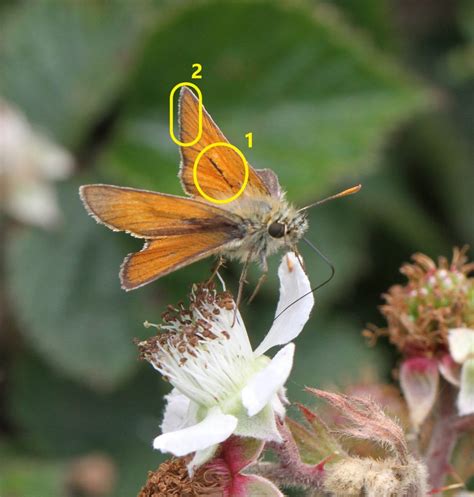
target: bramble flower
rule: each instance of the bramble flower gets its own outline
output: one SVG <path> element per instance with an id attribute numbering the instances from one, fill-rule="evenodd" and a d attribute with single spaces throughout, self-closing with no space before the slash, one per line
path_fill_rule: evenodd
<path id="1" fill-rule="evenodd" d="M 283 417 L 285 398 L 284 385 L 292 368 L 294 344 L 289 342 L 299 334 L 308 319 L 315 300 L 311 294 L 291 306 L 282 316 L 275 320 L 269 332 L 260 345 L 253 351 L 241 316 L 230 293 L 216 291 L 212 283 L 193 286 L 188 309 L 181 303 L 164 314 L 159 334 L 138 344 L 141 355 L 175 387 L 168 396 L 162 427 L 163 434 L 157 437 L 153 444 L 156 449 L 178 456 L 196 453 L 189 465 L 190 470 L 206 462 L 214 455 L 219 444 L 233 435 L 280 443 L 281 439 L 275 420 L 276 415 Z M 311 288 L 308 279 L 295 255 L 291 253 L 284 256 L 278 272 L 280 280 L 280 296 L 276 315 Z M 272 359 L 264 355 L 272 347 L 285 344 Z"/>
<path id="2" fill-rule="evenodd" d="M 460 415 L 465 415 L 474 413 L 474 329 L 462 328 L 456 329 L 451 329 L 448 336 L 450 353 L 455 362 L 462 365 L 459 384 L 460 389 L 457 402 Z"/>
<path id="3" fill-rule="evenodd" d="M 384 296 L 386 304 L 381 306 L 381 311 L 387 320 L 388 326 L 384 328 L 373 328 L 364 332 L 372 337 L 388 336 L 390 340 L 401 352 L 405 356 L 411 357 L 415 356 L 438 357 L 448 350 L 448 334 L 450 329 L 462 327 L 474 328 L 474 278 L 468 276 L 474 269 L 474 263 L 467 263 L 466 247 L 460 250 L 455 247 L 451 264 L 444 257 L 440 257 L 437 264 L 426 255 L 418 253 L 413 256 L 414 264 L 404 264 L 400 271 L 409 279 L 406 285 L 393 285 Z"/>
<path id="4" fill-rule="evenodd" d="M 65 179 L 71 174 L 73 167 L 73 159 L 67 151 L 33 129 L 22 114 L 0 99 L 0 134 L 1 138 L 0 161 L 0 207 L 13 217 L 25 223 L 46 227 L 54 226 L 60 220 L 60 215 L 55 193 L 51 183 L 55 181 Z"/>
<path id="5" fill-rule="evenodd" d="M 414 263 L 402 265 L 401 271 L 408 279 L 407 285 L 393 285 L 384 296 L 386 303 L 380 308 L 387 321 L 388 326 L 382 329 L 373 327 L 363 333 L 367 336 L 374 338 L 385 334 L 404 356 L 400 369 L 400 384 L 410 409 L 410 416 L 414 427 L 417 432 L 434 406 L 438 393 L 439 373 L 452 384 L 458 384 L 459 362 L 451 351 L 450 330 L 461 328 L 474 328 L 474 278 L 469 276 L 474 269 L 474 263 L 467 263 L 466 248 L 460 250 L 455 247 L 451 264 L 444 257 L 440 257 L 437 264 L 425 255 L 416 253 L 413 257 Z M 466 394 L 474 383 L 469 377 L 471 365 L 469 361 L 464 371 L 466 383 L 459 400 L 465 409 Z"/>

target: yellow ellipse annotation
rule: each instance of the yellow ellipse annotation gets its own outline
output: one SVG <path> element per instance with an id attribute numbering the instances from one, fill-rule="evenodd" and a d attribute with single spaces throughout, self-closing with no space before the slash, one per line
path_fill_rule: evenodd
<path id="1" fill-rule="evenodd" d="M 236 146 L 226 142 L 216 142 L 206 146 L 206 147 L 202 149 L 195 159 L 193 169 L 193 181 L 199 193 L 208 201 L 218 204 L 225 204 L 236 200 L 244 191 L 247 185 L 249 178 L 249 167 L 244 155 Z M 197 175 L 199 162 L 205 153 L 211 149 L 218 146 L 221 146 L 229 148 L 233 150 L 238 154 L 242 161 L 244 166 L 244 179 L 241 187 L 235 195 L 225 199 L 217 199 L 206 194 L 202 189 L 199 183 Z"/>
<path id="2" fill-rule="evenodd" d="M 203 98 L 202 93 L 198 86 L 193 83 L 189 82 L 181 82 L 174 86 L 170 93 L 169 102 L 170 107 L 169 114 L 169 131 L 171 139 L 179 146 L 188 147 L 193 145 L 197 143 L 200 139 L 202 135 L 203 127 Z M 193 141 L 187 142 L 182 142 L 178 139 L 176 137 L 174 133 L 174 94 L 179 88 L 185 86 L 193 88 L 197 93 L 199 102 L 198 113 L 198 131 L 197 135 Z"/>

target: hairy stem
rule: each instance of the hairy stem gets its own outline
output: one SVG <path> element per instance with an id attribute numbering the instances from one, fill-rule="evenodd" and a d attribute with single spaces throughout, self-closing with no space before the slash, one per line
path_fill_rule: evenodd
<path id="1" fill-rule="evenodd" d="M 324 475 L 324 464 L 312 465 L 306 464 L 301 461 L 298 448 L 289 428 L 284 422 L 280 422 L 278 427 L 284 442 L 277 444 L 272 444 L 271 447 L 277 456 L 279 461 L 278 463 L 261 463 L 252 467 L 253 471 L 274 481 L 281 485 L 297 487 L 316 490 L 322 487 Z"/>
<path id="2" fill-rule="evenodd" d="M 429 483 L 432 489 L 440 489 L 444 484 L 445 478 L 450 466 L 451 455 L 456 443 L 459 432 L 456 430 L 455 421 L 457 416 L 456 409 L 456 392 L 454 387 L 448 383 L 443 381 L 440 387 L 440 394 L 438 402 L 438 411 L 431 437 L 431 440 L 425 456 L 428 469 L 429 479 Z"/>

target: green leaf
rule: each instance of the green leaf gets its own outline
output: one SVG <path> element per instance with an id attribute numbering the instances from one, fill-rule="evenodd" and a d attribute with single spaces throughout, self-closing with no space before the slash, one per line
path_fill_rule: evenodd
<path id="1" fill-rule="evenodd" d="M 58 139 L 68 145 L 76 145 L 90 125 L 95 123 L 117 98 L 117 94 L 124 83 L 136 53 L 150 8 L 144 2 L 139 9 L 130 3 L 114 0 L 110 2 L 77 2 L 70 0 L 47 0 L 35 2 L 26 2 L 14 8 L 9 8 L 0 22 L 2 41 L 0 48 L 0 93 L 23 109 L 32 121 L 43 126 Z"/>
<path id="2" fill-rule="evenodd" d="M 46 497 L 61 497 L 63 495 L 63 487 L 64 465 L 58 462 L 41 460 L 37 458 L 21 455 L 11 448 L 2 445 L 0 448 L 0 457 L 2 461 L 2 470 L 0 473 L 0 495 L 7 497 L 27 497 L 31 496 Z"/>
<path id="3" fill-rule="evenodd" d="M 130 91 L 118 135 L 102 159 L 102 169 L 113 182 L 177 193 L 181 191 L 176 176 L 179 159 L 176 145 L 170 140 L 168 128 L 169 92 L 176 83 L 190 80 L 193 62 L 203 65 L 203 80 L 196 80 L 203 93 L 205 105 L 230 140 L 244 151 L 247 159 L 257 167 L 271 167 L 277 172 L 283 186 L 289 190 L 289 197 L 303 201 L 319 195 L 344 176 L 358 177 L 376 162 L 376 155 L 392 130 L 403 120 L 425 105 L 429 98 L 427 92 L 409 75 L 396 66 L 381 53 L 373 49 L 325 8 L 312 9 L 278 2 L 249 1 L 241 3 L 208 2 L 183 6 L 165 23 L 158 24 L 148 43 L 143 57 L 130 84 Z M 253 149 L 248 149 L 244 134 L 253 132 Z"/>
<path id="4" fill-rule="evenodd" d="M 327 0 L 327 6 L 337 5 L 345 15 L 359 27 L 363 28 L 368 33 L 369 33 L 378 46 L 390 49 L 394 44 L 394 36 L 395 32 L 394 25 L 393 7 L 388 0 Z"/>
<path id="5" fill-rule="evenodd" d="M 140 301 L 144 301 L 145 292 L 128 294 L 119 288 L 118 270 L 126 251 L 120 244 L 117 235 L 97 225 L 87 214 L 80 201 L 76 184 L 67 184 L 60 189 L 60 202 L 64 218 L 63 228 L 54 233 L 47 233 L 37 230 L 26 230 L 11 237 L 8 248 L 8 275 L 11 288 L 11 301 L 21 326 L 20 330 L 28 343 L 51 365 L 69 376 L 87 383 L 95 388 L 112 388 L 132 373 L 136 367 L 137 352 L 132 342 L 133 337 L 141 332 L 141 323 L 146 319 Z"/>
<path id="6" fill-rule="evenodd" d="M 410 190 L 410 186 L 406 179 L 397 171 L 393 163 L 392 167 L 385 168 L 370 176 L 364 183 L 364 189 L 358 197 L 358 201 L 354 205 L 365 223 L 382 225 L 390 236 L 396 239 L 402 240 L 411 247 L 436 254 L 450 249 L 446 242 L 442 228 L 430 212 L 425 211 L 421 203 Z"/>
<path id="7" fill-rule="evenodd" d="M 284 494 L 279 491 L 275 484 L 268 480 L 260 476 L 256 475 L 248 475 L 241 479 L 242 495 L 249 497 L 255 496 L 264 497 L 284 497 Z"/>
<path id="8" fill-rule="evenodd" d="M 320 463 L 328 457 L 331 457 L 331 462 L 343 455 L 344 451 L 335 437 L 331 434 L 329 429 L 321 418 L 304 406 L 300 405 L 298 409 L 305 415 L 307 423 L 310 425 L 310 429 L 288 417 L 286 421 L 297 444 L 301 457 L 305 463 L 314 465 Z"/>
<path id="9" fill-rule="evenodd" d="M 335 385 L 343 386 L 356 383 L 369 368 L 375 377 L 388 373 L 387 368 L 387 357 L 382 349 L 370 349 L 361 335 L 362 325 L 358 326 L 354 316 L 344 315 L 328 317 L 323 315 L 316 304 L 314 315 L 305 327 L 303 332 L 298 339 L 293 370 L 288 384 L 289 396 L 293 401 L 307 402 L 302 389 L 307 385 L 322 388 L 329 387 L 333 389 Z"/>
<path id="10" fill-rule="evenodd" d="M 118 468 L 118 482 L 113 497 L 129 497 L 136 494 L 146 480 L 147 471 L 155 469 L 166 457 L 152 448 L 152 440 L 159 432 L 164 384 L 151 367 L 144 365 L 137 376 L 113 393 L 95 392 L 59 376 L 39 361 L 25 355 L 11 371 L 11 393 L 8 414 L 18 428 L 18 440 L 30 453 L 43 460 L 66 461 L 74 457 L 99 452 L 111 457 Z M 55 494 L 28 493 L 23 496 L 51 497 Z"/>

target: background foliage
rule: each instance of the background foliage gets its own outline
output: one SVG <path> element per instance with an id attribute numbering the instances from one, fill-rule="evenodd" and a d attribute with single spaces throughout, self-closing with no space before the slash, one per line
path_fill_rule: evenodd
<path id="1" fill-rule="evenodd" d="M 157 322 L 165 305 L 183 297 L 191 282 L 207 277 L 209 260 L 174 274 L 129 295 L 119 289 L 117 274 L 122 257 L 141 243 L 96 225 L 84 212 L 76 192 L 79 184 L 98 181 L 180 193 L 177 177 L 178 153 L 167 132 L 169 90 L 178 82 L 189 80 L 193 62 L 203 64 L 203 79 L 199 81 L 207 107 L 231 141 L 244 150 L 246 132 L 254 132 L 254 147 L 245 154 L 252 164 L 275 169 L 293 202 L 301 205 L 361 181 L 365 187 L 358 196 L 311 211 L 309 237 L 333 261 L 338 271 L 333 281 L 317 293 L 317 309 L 300 340 L 289 392 L 291 400 L 303 400 L 302 385 L 343 385 L 368 373 L 388 380 L 396 359 L 387 347 L 368 348 L 359 333 L 367 321 L 381 322 L 376 309 L 385 288 L 400 279 L 397 267 L 415 251 L 449 255 L 452 245 L 474 242 L 474 219 L 472 215 L 474 87 L 474 11 L 472 2 L 370 0 L 294 2 L 140 1 L 40 1 L 0 2 L 0 95 L 17 105 L 32 122 L 76 155 L 76 176 L 58 187 L 64 222 L 54 233 L 6 222 L 1 241 L 0 406 L 0 496 L 5 497 L 53 497 L 64 495 L 64 480 L 75 458 L 95 452 L 106 454 L 118 467 L 118 482 L 112 495 L 127 497 L 136 494 L 148 470 L 156 467 L 163 456 L 151 450 L 151 439 L 157 434 L 165 385 L 151 369 L 138 362 L 132 338 L 149 336 L 140 324 L 146 319 Z M 270 278 L 255 302 L 244 310 L 256 344 L 270 324 L 278 296 L 274 258 Z M 318 257 L 303 248 L 311 281 L 321 281 L 329 270 Z M 239 267 L 229 266 L 226 280 L 235 282 Z"/>

